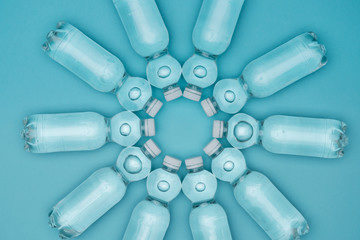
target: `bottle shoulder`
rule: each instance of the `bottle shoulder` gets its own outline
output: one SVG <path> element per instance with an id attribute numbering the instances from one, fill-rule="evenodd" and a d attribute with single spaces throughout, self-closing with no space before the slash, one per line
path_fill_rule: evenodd
<path id="1" fill-rule="evenodd" d="M 152 90 L 150 84 L 146 79 L 138 77 L 127 76 L 120 86 L 116 91 L 116 95 L 121 105 L 126 109 L 130 111 L 137 111 L 143 109 L 145 105 L 152 96 Z"/>
<path id="2" fill-rule="evenodd" d="M 219 155 L 212 160 L 212 164 L 211 167 L 213 174 L 219 179 L 227 182 L 232 183 L 241 177 L 247 170 L 246 162 L 244 157 L 242 153 L 238 150 L 234 148 L 225 148 Z"/>
<path id="3" fill-rule="evenodd" d="M 215 175 L 206 170 L 202 170 L 202 171 L 192 173 L 188 173 L 183 180 L 182 185 L 182 190 L 189 200 L 193 202 L 194 203 L 198 203 L 212 200 L 214 198 L 217 188 L 217 181 Z"/>
<path id="4" fill-rule="evenodd" d="M 141 135 L 141 122 L 139 118 L 133 113 L 129 111 L 124 111 L 117 114 L 110 119 L 110 137 L 112 141 L 120 145 L 125 146 L 129 146 L 133 145 L 140 139 Z"/>
<path id="5" fill-rule="evenodd" d="M 141 180 L 148 176 L 150 172 L 151 168 L 151 161 L 142 151 L 139 147 L 127 147 L 121 151 L 116 162 L 115 167 L 119 173 L 121 173 L 128 182 L 132 182 Z"/>
<path id="6" fill-rule="evenodd" d="M 249 115 L 242 113 L 238 113 L 229 119 L 227 129 L 228 129 L 226 137 L 230 144 L 234 147 L 240 149 L 247 148 L 254 145 L 258 143 L 260 131 L 260 122 L 255 119 Z"/>
<path id="7" fill-rule="evenodd" d="M 124 192 L 126 188 L 126 184 L 125 181 L 122 176 L 111 167 L 106 167 L 98 170 L 93 173 L 86 181 L 89 185 L 93 185 L 89 183 L 96 183 L 98 190 L 102 189 L 102 193 L 103 192 L 111 193 L 110 192 L 120 193 Z"/>
<path id="8" fill-rule="evenodd" d="M 167 203 L 171 201 L 175 198 L 177 197 L 181 190 L 181 182 L 179 176 L 175 173 L 171 173 L 161 168 L 155 170 L 150 173 L 147 179 L 146 185 L 149 196 L 157 200 Z"/>
<path id="9" fill-rule="evenodd" d="M 215 98 L 216 102 L 221 110 L 228 113 L 234 114 L 241 110 L 247 101 L 250 96 L 246 88 L 242 82 L 238 79 L 223 79 L 218 81 L 215 86 L 213 92 L 213 97 Z"/>

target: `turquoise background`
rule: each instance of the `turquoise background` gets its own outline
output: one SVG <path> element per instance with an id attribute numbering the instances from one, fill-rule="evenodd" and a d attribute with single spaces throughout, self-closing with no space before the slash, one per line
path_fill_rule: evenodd
<path id="1" fill-rule="evenodd" d="M 20 138 L 23 117 L 31 114 L 88 111 L 95 111 L 109 117 L 122 110 L 114 95 L 97 92 L 44 54 L 40 48 L 47 34 L 59 20 L 67 20 L 121 59 L 130 74 L 144 77 L 146 62 L 132 50 L 122 25 L 111 0 L 31 0 L 0 0 L 0 18 L 2 25 L 0 33 L 1 128 L 0 193 L 0 239 L 57 239 L 57 232 L 47 226 L 47 215 L 51 207 L 97 169 L 114 163 L 122 147 L 112 143 L 96 151 L 46 154 L 33 154 L 23 151 L 23 142 Z M 227 52 L 218 58 L 219 77 L 237 77 L 248 62 L 301 33 L 311 30 L 318 33 L 319 41 L 327 46 L 329 62 L 323 69 L 266 99 L 251 99 L 242 111 L 260 120 L 274 114 L 279 114 L 340 119 L 348 124 L 349 145 L 345 150 L 345 157 L 341 159 L 324 159 L 271 154 L 257 145 L 243 151 L 249 167 L 267 175 L 307 219 L 310 225 L 310 233 L 302 239 L 359 239 L 360 233 L 360 164 L 359 129 L 360 109 L 359 79 L 360 73 L 360 0 L 304 0 L 300 1 L 278 0 L 274 1 L 258 0 L 248 0 L 244 5 L 232 42 Z M 211 139 L 212 119 L 228 119 L 229 115 L 221 114 L 208 120 L 199 104 L 183 98 L 170 103 L 166 103 L 156 119 L 157 134 L 154 139 L 161 147 L 164 153 L 183 159 L 201 154 L 204 158 L 207 170 L 211 161 L 203 155 L 202 149 Z M 170 34 L 169 50 L 182 64 L 193 52 L 191 34 L 201 4 L 201 0 L 157 0 L 158 5 Z M 104 239 L 110 240 L 121 239 L 134 206 L 146 196 L 145 180 L 131 185 L 124 199 L 77 239 L 95 240 Z M 226 209 L 234 239 L 268 239 L 260 228 L 235 202 L 230 185 L 219 181 L 216 199 Z M 171 204 L 171 223 L 165 239 L 192 239 L 187 217 L 192 206 L 182 193 Z M 163 155 L 154 161 L 154 169 L 161 165 Z M 155 89 L 155 96 L 164 100 L 160 91 Z M 182 179 L 186 171 L 183 166 L 180 172 Z M 205 96 L 210 95 L 212 89 L 206 89 Z"/>

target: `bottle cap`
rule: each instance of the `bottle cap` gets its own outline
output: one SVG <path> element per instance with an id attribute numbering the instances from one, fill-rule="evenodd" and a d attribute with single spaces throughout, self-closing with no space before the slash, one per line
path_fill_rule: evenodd
<path id="1" fill-rule="evenodd" d="M 213 125 L 212 136 L 215 138 L 223 138 L 224 128 L 224 121 L 216 120 L 213 121 Z"/>
<path id="2" fill-rule="evenodd" d="M 203 160 L 201 156 L 197 156 L 199 157 L 190 158 L 185 160 L 185 163 L 186 167 L 188 170 L 201 167 L 203 166 Z"/>
<path id="3" fill-rule="evenodd" d="M 201 97 L 202 93 L 202 92 L 195 89 L 194 89 L 187 87 L 186 87 L 183 94 L 184 97 L 194 101 L 199 101 Z"/>
<path id="4" fill-rule="evenodd" d="M 209 142 L 208 145 L 203 148 L 203 151 L 209 156 L 211 156 L 222 146 L 220 142 L 215 138 Z"/>
<path id="5" fill-rule="evenodd" d="M 143 145 L 144 147 L 150 155 L 154 158 L 158 156 L 161 152 L 161 150 L 152 139 L 150 139 Z"/>
<path id="6" fill-rule="evenodd" d="M 171 101 L 176 99 L 182 96 L 182 92 L 180 88 L 180 87 L 177 86 L 177 87 L 169 89 L 170 90 L 165 90 L 164 92 L 164 96 L 166 101 Z"/>
<path id="7" fill-rule="evenodd" d="M 146 110 L 146 112 L 149 116 L 153 117 L 157 116 L 156 115 L 159 111 L 163 105 L 163 103 L 157 99 L 156 98 L 152 100 L 150 104 Z"/>
<path id="8" fill-rule="evenodd" d="M 178 170 L 180 167 L 182 163 L 182 161 L 180 160 L 167 155 L 166 155 L 163 161 L 163 165 L 173 169 L 176 170 Z"/>
<path id="9" fill-rule="evenodd" d="M 210 117 L 217 113 L 217 111 L 215 107 L 210 98 L 206 98 L 205 100 L 201 101 L 201 105 L 207 116 Z"/>
<path id="10" fill-rule="evenodd" d="M 145 119 L 144 122 L 144 135 L 147 136 L 155 136 L 155 123 L 154 119 L 150 118 L 152 119 Z"/>

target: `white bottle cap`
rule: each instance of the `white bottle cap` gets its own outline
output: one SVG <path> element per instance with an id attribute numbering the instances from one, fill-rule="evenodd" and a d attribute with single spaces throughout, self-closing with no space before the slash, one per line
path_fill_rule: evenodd
<path id="1" fill-rule="evenodd" d="M 215 138 L 223 138 L 224 126 L 224 121 L 216 120 L 214 120 L 213 123 L 213 127 L 212 136 Z"/>
<path id="2" fill-rule="evenodd" d="M 163 105 L 163 103 L 157 99 L 153 99 L 149 106 L 148 107 L 146 111 L 147 114 L 152 117 L 155 117 L 156 115 L 159 111 Z"/>
<path id="3" fill-rule="evenodd" d="M 199 101 L 201 97 L 202 93 L 202 92 L 199 91 L 188 87 L 186 87 L 183 94 L 184 97 L 194 101 Z"/>
<path id="4" fill-rule="evenodd" d="M 213 155 L 221 146 L 221 143 L 215 138 L 209 142 L 207 146 L 204 147 L 206 148 L 203 148 L 203 151 L 209 156 Z"/>
<path id="5" fill-rule="evenodd" d="M 201 105 L 207 116 L 210 117 L 217 113 L 217 109 L 216 111 L 215 107 L 210 98 L 206 98 L 205 100 L 201 101 Z"/>
<path id="6" fill-rule="evenodd" d="M 185 163 L 186 167 L 188 170 L 201 167 L 203 166 L 203 160 L 201 156 L 197 156 L 199 157 L 190 158 L 185 160 Z"/>
<path id="7" fill-rule="evenodd" d="M 176 170 L 178 170 L 180 167 L 182 163 L 182 161 L 178 159 L 171 157 L 167 155 L 166 155 L 163 161 L 163 165 L 173 169 Z"/>
<path id="8" fill-rule="evenodd" d="M 145 119 L 144 122 L 144 135 L 147 136 L 155 136 L 155 123 L 154 119 L 150 118 L 152 119 Z"/>
<path id="9" fill-rule="evenodd" d="M 182 92 L 180 88 L 180 87 L 176 86 L 178 87 L 172 88 L 171 89 L 164 92 L 164 96 L 166 101 L 171 101 L 176 99 L 182 96 Z"/>
<path id="10" fill-rule="evenodd" d="M 161 150 L 152 139 L 149 139 L 146 143 L 145 141 L 144 147 L 154 159 L 156 157 L 161 153 Z"/>

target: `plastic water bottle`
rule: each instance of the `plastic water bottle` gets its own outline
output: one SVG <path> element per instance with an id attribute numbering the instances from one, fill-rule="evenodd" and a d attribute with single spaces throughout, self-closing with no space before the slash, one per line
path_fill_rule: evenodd
<path id="1" fill-rule="evenodd" d="M 152 90 L 148 81 L 142 78 L 134 77 L 127 75 L 123 64 L 120 60 L 100 46 L 72 25 L 62 21 L 57 24 L 57 29 L 48 33 L 47 40 L 43 45 L 43 49 L 47 55 L 59 63 L 79 77 L 84 81 L 95 89 L 102 92 L 110 92 L 115 93 L 120 103 L 126 110 L 137 111 L 143 109 L 151 116 L 154 117 L 163 105 L 160 101 L 152 97 Z"/>
<path id="2" fill-rule="evenodd" d="M 27 117 L 23 120 L 24 126 L 22 133 L 22 137 L 25 141 L 25 150 L 35 153 L 43 153 L 69 151 L 95 150 L 101 147 L 108 142 L 114 142 L 122 146 L 129 146 L 133 145 L 143 136 L 155 136 L 155 124 L 154 119 L 148 119 L 140 120 L 133 112 L 125 111 L 117 114 L 111 118 L 107 118 L 97 113 L 91 112 L 52 114 L 38 114 Z"/>
<path id="3" fill-rule="evenodd" d="M 184 97 L 185 97 L 194 101 L 199 101 L 202 94 L 202 88 L 210 87 L 217 79 L 217 66 L 215 61 L 217 56 L 225 52 L 230 44 L 244 1 L 245 0 L 204 0 L 201 7 L 192 35 L 192 40 L 195 47 L 195 54 L 187 60 L 183 66 L 183 75 L 188 84 L 184 92 Z"/>
<path id="4" fill-rule="evenodd" d="M 195 240 L 231 240 L 232 238 L 228 222 L 226 213 L 222 207 L 214 199 L 217 187 L 217 181 L 215 175 L 203 169 L 203 161 L 201 157 L 196 157 L 185 160 L 186 167 L 189 172 L 182 181 L 182 191 L 193 204 L 193 208 L 191 211 L 189 221 L 193 238 Z"/>
<path id="5" fill-rule="evenodd" d="M 271 116 L 262 121 L 258 121 L 246 114 L 240 113 L 235 115 L 227 122 L 215 120 L 213 126 L 213 138 L 226 138 L 231 145 L 236 148 L 241 149 L 249 147 L 255 144 L 260 144 L 267 150 L 274 153 L 329 158 L 338 158 L 344 156 L 344 148 L 349 140 L 345 134 L 346 124 L 338 120 L 300 117 L 287 116 L 277 115 Z"/>
<path id="6" fill-rule="evenodd" d="M 169 42 L 169 34 L 156 4 L 154 0 L 112 0 L 115 6 L 126 31 L 131 44 L 133 48 L 138 54 L 147 59 L 148 63 L 146 71 L 147 78 L 153 86 L 163 89 L 166 101 L 170 101 L 182 96 L 181 90 L 177 83 L 181 75 L 181 66 L 176 59 L 169 55 L 167 49 Z"/>
<path id="7" fill-rule="evenodd" d="M 49 222 L 50 226 L 59 230 L 59 236 L 63 239 L 68 239 L 76 237 L 83 233 L 84 231 L 122 199 L 126 191 L 128 184 L 132 182 L 142 180 L 150 173 L 151 167 L 151 160 L 160 154 L 160 149 L 152 140 L 148 140 L 141 148 L 137 147 L 130 147 L 123 149 L 118 158 L 115 166 L 102 168 L 96 171 L 75 189 L 55 205 L 49 215 Z"/>
<path id="8" fill-rule="evenodd" d="M 179 177 L 176 173 L 180 167 L 182 162 L 179 160 L 165 155 L 162 168 L 152 171 L 147 178 L 147 188 L 148 196 L 146 200 L 140 202 L 134 209 L 127 227 L 123 240 L 143 239 L 150 240 L 157 240 L 164 239 L 164 237 L 170 222 L 170 213 L 168 207 L 170 201 L 177 197 L 181 190 L 181 182 Z"/>
<path id="9" fill-rule="evenodd" d="M 225 79 L 220 81 L 215 85 L 212 98 L 205 99 L 201 103 L 206 114 L 209 116 L 216 114 L 219 110 L 232 114 L 240 111 L 250 97 L 263 98 L 271 95 L 279 91 L 289 85 L 319 69 L 327 63 L 327 59 L 325 55 L 326 51 L 325 47 L 317 42 L 317 36 L 311 32 L 307 32 L 296 37 L 284 44 L 278 47 L 264 55 L 254 60 L 247 65 L 238 79 Z"/>
<path id="10" fill-rule="evenodd" d="M 300 236 L 308 233 L 309 229 L 307 222 L 301 214 L 283 195 L 272 183 L 266 176 L 258 172 L 247 169 L 246 163 L 243 154 L 238 150 L 234 148 L 223 148 L 218 140 L 214 139 L 204 149 L 205 153 L 212 158 L 212 171 L 215 176 L 222 181 L 229 182 L 234 188 L 234 194 L 237 201 L 254 220 L 259 224 L 272 240 L 291 240 L 300 239 Z"/>

